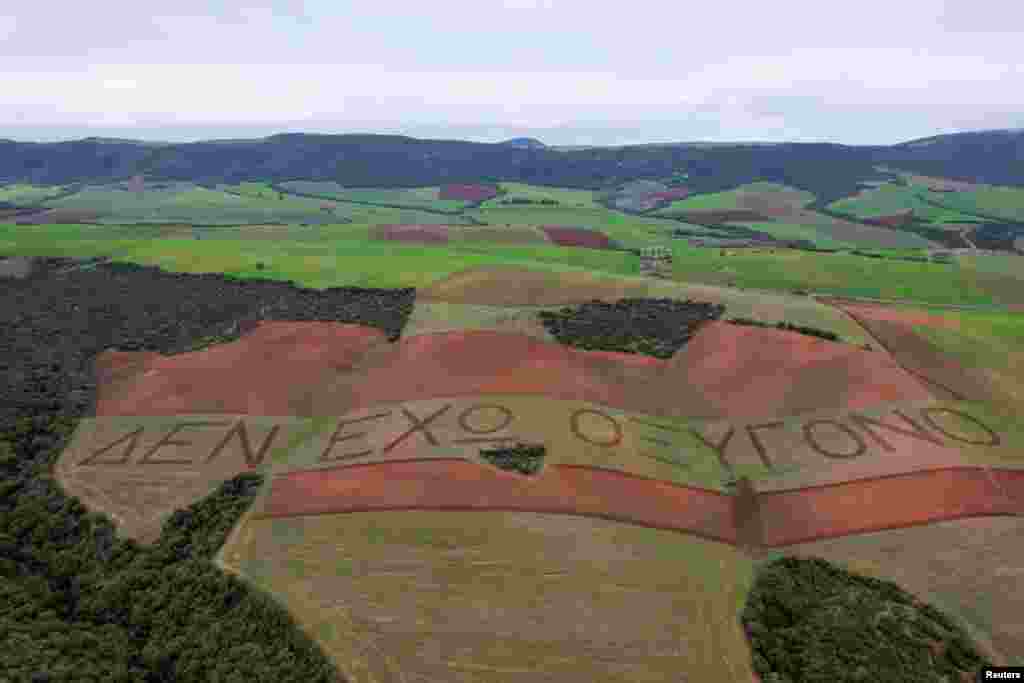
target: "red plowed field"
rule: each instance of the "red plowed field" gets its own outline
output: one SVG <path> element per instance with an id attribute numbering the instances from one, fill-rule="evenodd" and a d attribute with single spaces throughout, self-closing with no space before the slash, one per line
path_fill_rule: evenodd
<path id="1" fill-rule="evenodd" d="M 275 477 L 262 516 L 273 517 L 397 509 L 448 510 L 500 510 L 584 515 L 685 532 L 735 545 L 740 537 L 772 548 L 816 540 L 971 517 L 1024 514 L 1024 472 L 958 468 L 873 478 L 809 488 L 736 497 L 701 489 L 675 485 L 613 471 L 579 466 L 550 466 L 535 477 L 525 477 L 466 461 L 438 459 L 381 463 L 291 473 Z"/>
<path id="2" fill-rule="evenodd" d="M 608 236 L 603 233 L 585 228 L 562 226 L 549 226 L 539 226 L 552 242 L 560 246 L 592 248 L 597 249 L 608 249 L 612 246 Z"/>
<path id="3" fill-rule="evenodd" d="M 673 189 L 652 194 L 650 198 L 660 201 L 668 201 L 684 199 L 690 195 L 690 190 L 687 188 L 675 188 Z"/>
<path id="4" fill-rule="evenodd" d="M 447 226 L 439 225 L 407 224 L 400 225 L 385 225 L 375 226 L 371 231 L 371 237 L 376 239 L 435 244 L 433 243 L 445 244 L 449 242 Z"/>
<path id="5" fill-rule="evenodd" d="M 705 325 L 669 362 L 634 354 L 581 351 L 521 334 L 486 330 L 462 331 L 420 335 L 390 345 L 377 330 L 330 323 L 265 323 L 238 341 L 199 352 L 137 361 L 113 387 L 100 387 L 96 415 L 169 415 L 185 413 L 223 412 L 258 415 L 334 415 L 383 402 L 478 394 L 537 394 L 556 399 L 579 400 L 655 415 L 717 419 L 761 419 L 819 410 L 856 410 L 892 401 L 926 400 L 932 396 L 886 355 L 789 332 L 716 322 Z M 121 363 L 135 354 L 118 354 Z"/>
<path id="6" fill-rule="evenodd" d="M 933 314 L 920 310 L 911 310 L 882 304 L 862 303 L 840 299 L 828 298 L 818 298 L 819 302 L 837 307 L 851 315 L 862 318 L 895 322 L 910 325 L 925 325 L 939 327 L 957 328 L 958 324 L 955 320 L 937 314 Z"/>
<path id="7" fill-rule="evenodd" d="M 460 200 L 474 202 L 484 201 L 492 198 L 497 195 L 497 190 L 494 186 L 465 184 L 454 184 L 442 186 L 439 193 L 439 199 L 446 200 Z"/>
<path id="8" fill-rule="evenodd" d="M 758 496 L 759 510 L 765 534 L 763 541 L 766 546 L 783 546 L 820 539 L 970 517 L 1024 514 L 1024 478 L 1021 472 L 992 472 L 1001 476 L 998 481 L 982 468 L 956 468 L 951 469 L 899 475 L 789 491 L 765 493 Z"/>
<path id="9" fill-rule="evenodd" d="M 867 222 L 891 228 L 898 228 L 913 222 L 913 210 L 908 210 L 900 213 L 886 215 L 874 216 L 865 219 Z"/>
<path id="10" fill-rule="evenodd" d="M 469 510 L 500 510 L 576 514 L 601 517 L 659 528 L 678 529 L 717 541 L 736 542 L 731 497 L 717 492 L 684 487 L 607 470 L 569 466 L 551 466 L 536 477 L 529 478 L 462 460 L 434 460 L 428 461 L 406 461 L 292 473 L 275 478 L 263 515 L 268 517 L 396 509 Z"/>
<path id="11" fill-rule="evenodd" d="M 684 382 L 695 389 L 705 405 L 714 406 L 714 412 L 736 418 L 766 416 L 789 416 L 817 410 L 857 410 L 892 401 L 926 400 L 932 397 L 928 390 L 884 354 L 871 353 L 851 345 L 831 342 L 789 331 L 735 325 L 715 320 L 703 326 L 680 353 L 673 356 L 666 381 L 675 383 L 680 391 Z"/>

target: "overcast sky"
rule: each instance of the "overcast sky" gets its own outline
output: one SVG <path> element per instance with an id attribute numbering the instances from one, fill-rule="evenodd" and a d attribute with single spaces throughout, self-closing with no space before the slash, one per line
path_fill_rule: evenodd
<path id="1" fill-rule="evenodd" d="M 824 1 L 723 2 L 552 0 L 396 0 L 347 2 L 338 0 L 223 2 L 219 0 L 96 0 L 8 3 L 0 12 L 0 137 L 21 140 L 73 139 L 93 135 L 175 141 L 235 137 L 258 137 L 279 132 L 377 132 L 490 141 L 528 134 L 551 144 L 621 144 L 674 141 L 823 141 L 850 144 L 887 144 L 961 130 L 1024 127 L 1024 4 L 1007 0 L 864 0 L 839 5 Z"/>

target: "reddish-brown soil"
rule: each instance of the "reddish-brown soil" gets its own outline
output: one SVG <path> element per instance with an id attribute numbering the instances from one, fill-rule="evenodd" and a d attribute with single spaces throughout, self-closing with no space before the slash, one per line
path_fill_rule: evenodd
<path id="1" fill-rule="evenodd" d="M 609 238 L 603 233 L 585 228 L 547 225 L 539 227 L 548 237 L 550 241 L 560 246 L 592 248 L 597 249 L 609 249 L 611 245 Z"/>
<path id="2" fill-rule="evenodd" d="M 886 355 L 785 331 L 712 322 L 704 326 L 669 362 L 634 354 L 581 351 L 526 335 L 485 330 L 447 332 L 421 335 L 392 344 L 382 343 L 382 333 L 349 325 L 322 323 L 266 323 L 236 342 L 174 357 L 100 354 L 97 367 L 136 358 L 134 372 L 98 389 L 97 415 L 157 415 L 223 413 L 284 416 L 334 415 L 383 402 L 475 394 L 535 394 L 563 400 L 580 400 L 656 415 L 718 419 L 763 419 L 824 410 L 855 410 L 889 402 L 931 399 L 931 394 Z"/>
<path id="3" fill-rule="evenodd" d="M 399 461 L 288 473 L 275 478 L 261 516 L 274 517 L 396 509 L 450 510 L 499 510 L 571 514 L 604 518 L 652 527 L 678 530 L 718 541 L 777 547 L 841 536 L 971 517 L 1024 514 L 1024 471 L 997 471 L 968 467 L 887 476 L 786 491 L 756 493 L 752 488 L 737 497 L 608 470 L 579 466 L 553 465 L 531 478 L 466 461 L 436 459 Z"/>
<path id="4" fill-rule="evenodd" d="M 680 187 L 661 192 L 654 193 L 650 197 L 653 199 L 661 201 L 670 201 L 684 199 L 690 195 L 690 190 L 684 187 Z"/>
<path id="5" fill-rule="evenodd" d="M 820 410 L 857 410 L 892 401 L 928 400 L 932 394 L 884 354 L 872 353 L 851 345 L 832 342 L 789 331 L 742 326 L 716 321 L 704 325 L 683 350 L 670 360 L 671 369 L 666 374 L 666 383 L 676 385 L 679 392 L 684 383 L 696 389 L 699 399 L 718 413 L 733 418 L 750 418 L 789 416 Z"/>
<path id="6" fill-rule="evenodd" d="M 874 216 L 869 219 L 865 219 L 870 223 L 873 223 L 887 227 L 898 228 L 906 225 L 913 221 L 913 209 L 894 214 L 878 216 Z"/>
<path id="7" fill-rule="evenodd" d="M 839 483 L 818 487 L 759 494 L 757 499 L 764 532 L 763 544 L 769 546 L 783 546 L 820 539 L 971 517 L 1024 514 L 1024 472 L 1016 471 L 991 472 L 981 468 L 951 468 Z"/>
<path id="8" fill-rule="evenodd" d="M 465 461 L 436 459 L 349 466 L 335 469 L 297 472 L 276 476 L 261 516 L 269 517 L 396 509 L 467 510 L 500 510 L 574 514 L 604 518 L 658 528 L 683 530 L 713 540 L 736 543 L 731 496 L 601 469 L 575 466 L 551 466 L 532 478 Z"/>
<path id="9" fill-rule="evenodd" d="M 897 322 L 909 325 L 926 325 L 935 327 L 956 328 L 960 325 L 954 319 L 920 310 L 914 310 L 881 304 L 865 303 L 860 303 L 834 298 L 818 298 L 819 302 L 838 307 L 849 314 L 862 318 Z"/>
<path id="10" fill-rule="evenodd" d="M 110 350 L 98 354 L 94 362 L 97 379 L 97 416 L 122 415 L 169 415 L 203 411 L 257 415 L 300 415 L 289 408 L 289 400 L 294 390 L 323 383 L 325 371 L 342 372 L 353 367 L 370 347 L 386 342 L 386 334 L 373 328 L 337 323 L 314 323 L 264 322 L 237 342 L 214 346 L 197 352 L 166 356 L 150 352 L 121 352 Z"/>
<path id="11" fill-rule="evenodd" d="M 485 242 L 503 244 L 547 244 L 551 241 L 544 232 L 527 227 L 503 227 L 493 226 L 489 227 L 481 226 L 464 227 L 460 226 L 449 231 L 449 239 L 455 239 L 462 242 Z"/>
<path id="12" fill-rule="evenodd" d="M 497 190 L 494 186 L 463 184 L 454 184 L 442 186 L 439 193 L 439 199 L 446 200 L 461 200 L 473 202 L 485 201 L 492 198 L 497 195 Z"/>
<path id="13" fill-rule="evenodd" d="M 448 243 L 448 226 L 438 225 L 404 224 L 402 225 L 379 225 L 371 228 L 370 235 L 372 239 L 390 240 L 423 243 L 437 243 L 444 244 Z"/>

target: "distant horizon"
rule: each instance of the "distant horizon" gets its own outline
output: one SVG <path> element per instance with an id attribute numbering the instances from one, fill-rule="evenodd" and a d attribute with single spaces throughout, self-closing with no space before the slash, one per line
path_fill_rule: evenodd
<path id="1" fill-rule="evenodd" d="M 327 130 L 312 128 L 304 130 L 285 125 L 279 127 L 260 126 L 255 130 L 243 124 L 236 127 L 222 125 L 209 128 L 206 134 L 199 133 L 195 127 L 111 128 L 83 127 L 72 133 L 44 132 L 48 127 L 31 127 L 37 134 L 11 132 L 0 126 L 0 139 L 21 143 L 50 143 L 73 142 L 93 138 L 155 144 L 188 144 L 206 142 L 261 140 L 278 135 L 291 134 L 326 135 L 395 135 L 425 140 L 450 140 L 488 144 L 495 144 L 519 138 L 535 139 L 550 147 L 609 147 L 674 144 L 716 144 L 720 145 L 767 144 L 833 144 L 849 146 L 889 146 L 944 135 L 980 132 L 1024 131 L 1024 128 L 971 128 L 959 130 L 941 130 L 886 142 L 845 142 L 832 139 L 811 140 L 801 139 L 774 139 L 734 137 L 696 138 L 668 138 L 664 135 L 644 138 L 637 135 L 637 128 L 630 126 L 633 136 L 626 141 L 619 138 L 604 142 L 594 142 L 595 133 L 604 130 L 611 132 L 622 128 L 612 125 L 605 129 L 595 126 L 576 128 L 568 127 L 541 130 L 495 125 L 445 127 L 425 125 L 415 125 L 404 128 L 380 130 L 373 127 Z M 486 128 L 490 134 L 471 134 L 472 130 Z M 551 141 L 552 134 L 562 141 Z M 580 130 L 583 136 L 575 135 L 574 130 Z"/>

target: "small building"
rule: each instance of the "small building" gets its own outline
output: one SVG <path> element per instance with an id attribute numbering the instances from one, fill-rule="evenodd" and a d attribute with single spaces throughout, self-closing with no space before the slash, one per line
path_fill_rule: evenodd
<path id="1" fill-rule="evenodd" d="M 653 275 L 658 275 L 662 272 L 671 272 L 673 258 L 671 249 L 664 246 L 652 246 L 640 248 L 640 265 L 641 273 Z"/>

